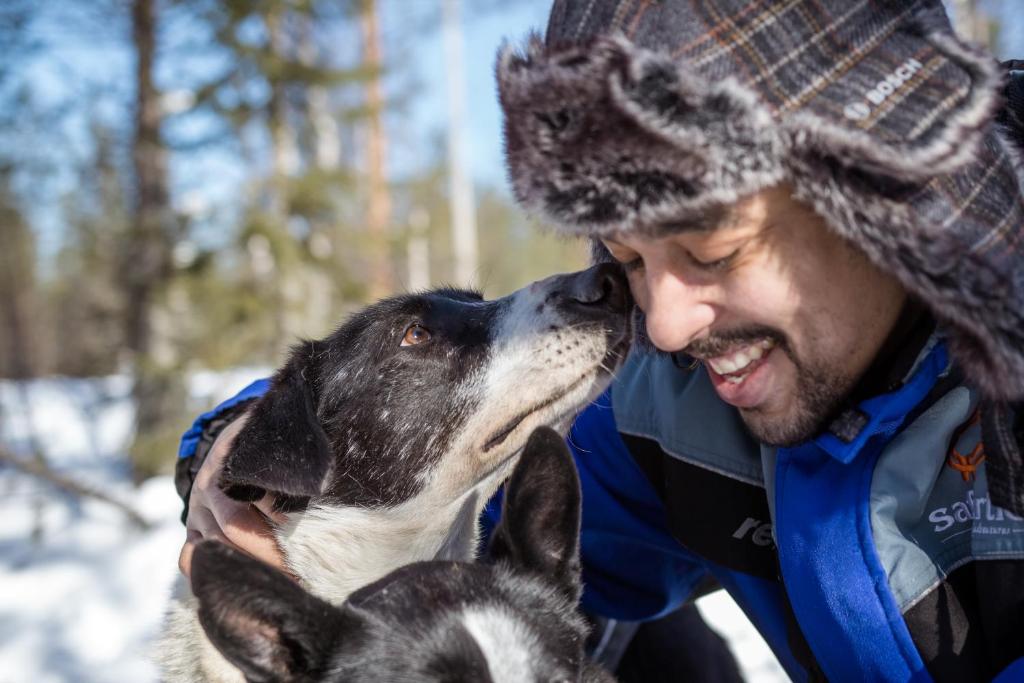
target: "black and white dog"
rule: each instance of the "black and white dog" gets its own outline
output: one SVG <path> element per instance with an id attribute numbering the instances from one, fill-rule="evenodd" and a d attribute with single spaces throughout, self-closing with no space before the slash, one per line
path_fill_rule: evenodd
<path id="1" fill-rule="evenodd" d="M 629 338 L 628 288 L 618 266 L 604 264 L 582 272 L 551 277 L 495 301 L 485 301 L 475 293 L 449 289 L 388 299 L 357 313 L 327 339 L 300 344 L 273 378 L 270 390 L 253 407 L 228 456 L 220 484 L 234 498 L 254 500 L 271 491 L 289 520 L 274 532 L 291 570 L 314 596 L 339 606 L 356 590 L 408 563 L 434 559 L 471 560 L 478 539 L 476 520 L 487 500 L 511 471 L 529 435 L 537 426 L 549 425 L 564 433 L 577 411 L 599 395 L 625 353 Z M 241 681 L 241 674 L 210 645 L 197 621 L 195 602 L 184 579 L 180 580 L 157 652 L 166 682 Z"/>
<path id="2" fill-rule="evenodd" d="M 275 569 L 214 541 L 205 542 L 196 549 L 194 590 L 199 601 L 199 620 L 213 643 L 252 682 L 281 682 L 528 683 L 595 683 L 614 680 L 583 656 L 586 627 L 576 608 L 581 589 L 578 548 L 580 490 L 574 464 L 560 434 L 544 426 L 534 431 L 506 487 L 502 519 L 493 536 L 487 564 L 445 561 L 418 562 L 401 568 L 352 594 L 340 608 L 311 595 Z"/>

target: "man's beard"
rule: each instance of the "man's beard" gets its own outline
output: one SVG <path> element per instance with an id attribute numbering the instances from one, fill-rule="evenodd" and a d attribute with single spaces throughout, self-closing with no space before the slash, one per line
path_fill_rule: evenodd
<path id="1" fill-rule="evenodd" d="M 777 345 L 771 350 L 785 353 L 797 371 L 792 407 L 781 417 L 771 417 L 759 408 L 738 409 L 741 417 L 751 434 L 762 443 L 772 446 L 787 447 L 802 443 L 817 435 L 830 420 L 854 386 L 856 378 L 824 363 L 803 362 L 795 356 L 785 336 L 779 330 L 758 326 L 714 335 L 687 346 L 684 352 L 700 358 L 714 357 L 730 349 L 745 344 L 752 344 L 769 338 Z"/>
<path id="2" fill-rule="evenodd" d="M 739 410 L 741 418 L 752 435 L 761 442 L 771 446 L 788 447 L 805 442 L 819 434 L 831 419 L 853 386 L 854 380 L 829 368 L 801 366 L 787 353 L 796 366 L 797 372 L 796 388 L 792 406 L 785 416 L 772 418 L 764 414 L 757 408 Z"/>

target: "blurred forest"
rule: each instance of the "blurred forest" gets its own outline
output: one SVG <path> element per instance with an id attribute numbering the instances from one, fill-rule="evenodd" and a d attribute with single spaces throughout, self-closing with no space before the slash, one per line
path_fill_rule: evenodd
<path id="1" fill-rule="evenodd" d="M 437 131 L 414 131 L 430 161 L 414 173 L 388 173 L 389 137 L 419 88 L 401 44 L 414 34 L 443 31 L 451 77 L 449 118 L 457 124 L 464 101 L 459 82 L 461 27 L 508 5 L 497 0 L 409 2 L 411 17 L 400 26 L 383 26 L 378 0 L 6 0 L 0 7 L 0 238 L 0 377 L 21 381 L 51 375 L 82 377 L 124 373 L 134 378 L 135 436 L 130 452 L 136 482 L 173 466 L 178 438 L 190 421 L 183 382 L 191 370 L 277 365 L 285 348 L 300 337 L 324 335 L 353 308 L 385 294 L 446 283 L 477 286 L 490 296 L 502 294 L 545 274 L 579 268 L 587 259 L 582 245 L 547 237 L 518 212 L 502 188 L 474 187 L 466 173 L 458 125 Z M 214 155 L 230 169 L 231 190 L 214 203 L 178 180 Z M 58 42 L 78 43 L 84 64 L 59 63 L 37 76 Z M 103 78 L 82 77 L 94 64 Z"/>

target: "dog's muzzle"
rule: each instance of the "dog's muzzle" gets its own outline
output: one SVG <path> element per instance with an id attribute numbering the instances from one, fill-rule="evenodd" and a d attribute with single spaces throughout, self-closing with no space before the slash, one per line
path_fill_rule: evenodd
<path id="1" fill-rule="evenodd" d="M 607 318 L 609 314 L 626 316 L 632 306 L 632 302 L 627 281 L 622 269 L 618 264 L 603 263 L 580 272 L 563 276 L 564 280 L 549 295 L 548 300 L 556 305 L 567 314 L 581 321 L 587 321 Z"/>

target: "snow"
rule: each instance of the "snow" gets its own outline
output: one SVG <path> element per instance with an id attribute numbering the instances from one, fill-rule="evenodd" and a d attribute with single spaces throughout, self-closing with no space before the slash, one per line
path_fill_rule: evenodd
<path id="1" fill-rule="evenodd" d="M 718 591 L 696 600 L 696 605 L 707 623 L 726 639 L 747 681 L 756 682 L 782 682 L 790 680 L 764 640 L 739 607 L 725 591 Z"/>
<path id="2" fill-rule="evenodd" d="M 23 503 L 30 501 L 39 487 L 21 484 L 13 495 L 5 495 L 1 513 L 5 521 L 0 529 L 0 547 L 4 547 L 0 583 L 0 681 L 80 681 L 157 681 L 156 672 L 146 656 L 147 644 L 155 634 L 176 571 L 177 550 L 184 538 L 183 529 L 176 518 L 181 506 L 169 477 L 149 479 L 135 492 L 125 483 L 113 487 L 121 499 L 130 503 L 156 526 L 145 534 L 131 528 L 121 513 L 101 502 L 85 502 L 78 510 L 47 491 L 41 543 L 34 547 L 26 541 L 32 525 L 32 513 Z"/>
<path id="3" fill-rule="evenodd" d="M 52 467 L 84 481 L 102 485 L 105 492 L 137 509 L 153 527 L 146 532 L 138 531 L 116 508 L 95 500 L 77 500 L 45 484 L 5 468 L 0 468 L 0 683 L 145 683 L 159 679 L 148 654 L 177 572 L 177 556 L 185 534 L 179 519 L 181 504 L 170 477 L 156 477 L 132 487 L 124 454 L 131 435 L 132 410 L 128 378 L 116 376 L 85 380 L 56 378 L 33 381 L 22 389 L 13 382 L 0 382 L 0 442 L 20 455 L 28 455 L 33 432 Z M 698 607 L 710 624 L 727 638 L 749 681 L 787 681 L 769 649 L 732 600 L 723 591 L 698 600 Z M 236 392 L 267 370 L 245 368 L 225 373 L 199 372 L 189 378 L 192 406 L 197 414 Z"/>

